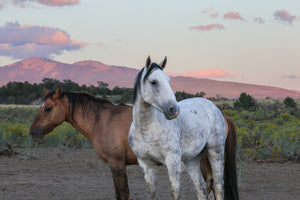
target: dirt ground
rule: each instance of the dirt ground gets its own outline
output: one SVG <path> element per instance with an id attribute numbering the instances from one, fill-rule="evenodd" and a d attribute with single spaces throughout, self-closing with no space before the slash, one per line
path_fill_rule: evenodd
<path id="1" fill-rule="evenodd" d="M 0 200 L 27 200 L 31 199 L 44 200 L 95 200 L 114 199 L 114 191 L 112 179 L 109 167 L 99 159 L 94 149 L 69 149 L 47 148 L 29 148 L 27 149 L 18 149 L 19 154 L 10 158 L 3 156 L 0 157 Z M 289 200 L 300 200 L 300 164 L 291 162 L 279 163 L 268 163 L 244 162 L 239 165 L 239 176 L 240 182 L 239 187 L 240 199 L 245 200 L 278 200 L 282 199 Z M 131 195 L 131 199 L 135 200 L 142 199 L 147 199 L 146 188 L 143 178 L 142 170 L 138 166 L 129 166 L 127 167 Z M 165 168 L 162 166 L 157 168 L 157 191 L 158 199 L 164 200 L 171 199 L 169 183 Z M 185 171 L 182 175 L 182 199 L 192 200 L 196 198 L 193 187 Z"/>

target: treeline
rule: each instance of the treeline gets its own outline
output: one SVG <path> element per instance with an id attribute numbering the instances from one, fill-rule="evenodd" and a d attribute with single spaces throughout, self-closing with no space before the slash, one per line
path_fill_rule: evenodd
<path id="1" fill-rule="evenodd" d="M 44 88 L 46 88 L 50 91 L 55 91 L 58 87 L 62 86 L 64 91 L 75 91 L 79 92 L 83 91 L 88 92 L 96 96 L 100 96 L 105 99 L 109 96 L 116 95 L 119 97 L 113 100 L 117 103 L 123 102 L 124 103 L 128 103 L 132 102 L 133 90 L 132 88 L 121 88 L 117 86 L 112 89 L 108 89 L 109 84 L 99 81 L 97 86 L 92 85 L 88 86 L 84 85 L 80 85 L 70 80 L 66 80 L 60 81 L 56 79 L 44 78 L 41 83 L 37 84 L 36 83 L 32 84 L 26 81 L 24 82 L 10 82 L 0 88 L 0 104 L 38 104 L 44 97 Z"/>
<path id="2" fill-rule="evenodd" d="M 58 87 L 62 86 L 64 91 L 73 91 L 82 92 L 80 91 L 88 92 L 96 96 L 106 99 L 108 99 L 115 103 L 132 103 L 133 99 L 133 88 L 121 88 L 117 86 L 112 89 L 109 88 L 107 83 L 100 81 L 97 82 L 98 85 L 92 85 L 88 86 L 84 84 L 80 85 L 77 83 L 70 80 L 66 80 L 60 81 L 56 79 L 44 78 L 41 83 L 37 84 L 36 83 L 32 84 L 26 81 L 24 82 L 10 82 L 0 88 L 0 104 L 40 104 L 42 99 L 44 98 L 44 88 L 46 88 L 50 91 L 55 91 Z M 208 99 L 214 102 L 223 101 L 226 102 L 218 105 L 221 110 L 225 109 L 248 110 L 257 110 L 260 106 L 256 99 L 250 95 L 246 93 L 241 93 L 240 97 L 236 99 L 232 105 L 228 104 L 230 100 L 226 98 L 222 98 L 208 97 Z M 206 93 L 202 91 L 195 94 L 187 93 L 183 91 L 177 91 L 175 94 L 177 101 L 180 101 L 188 98 L 199 97 L 205 97 Z M 284 105 L 289 108 L 297 111 L 297 105 L 294 99 L 287 97 L 284 101 Z"/>
<path id="3" fill-rule="evenodd" d="M 80 85 L 77 83 L 70 80 L 66 80 L 60 81 L 56 79 L 44 78 L 41 83 L 37 84 L 36 83 L 32 84 L 26 81 L 24 82 L 10 82 L 0 88 L 0 104 L 39 104 L 44 97 L 44 88 L 46 88 L 50 91 L 55 91 L 58 87 L 62 86 L 63 91 L 70 91 L 79 92 L 83 91 L 88 92 L 96 96 L 100 96 L 101 98 L 108 99 L 116 103 L 132 103 L 133 99 L 133 88 L 121 88 L 117 86 L 112 89 L 109 88 L 107 83 L 100 81 L 98 81 L 96 86 L 92 85 L 88 86 L 84 85 L 86 84 Z M 197 97 L 204 97 L 206 93 L 202 92 L 194 94 L 190 94 L 183 91 L 179 91 L 175 93 L 175 95 L 178 101 L 188 98 Z"/>

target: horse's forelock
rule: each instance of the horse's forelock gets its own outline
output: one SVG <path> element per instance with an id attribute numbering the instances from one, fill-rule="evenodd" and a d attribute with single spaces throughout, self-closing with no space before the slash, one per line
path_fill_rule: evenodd
<path id="1" fill-rule="evenodd" d="M 135 103 L 135 99 L 136 101 L 138 91 L 140 88 L 143 72 L 145 68 L 145 66 L 138 74 L 135 80 L 134 89 L 133 103 Z M 143 82 L 145 82 L 152 72 L 157 69 L 163 70 L 158 64 L 154 63 L 153 62 L 147 71 L 143 79 Z"/>
<path id="2" fill-rule="evenodd" d="M 163 70 L 158 64 L 154 63 L 153 62 L 147 71 L 146 75 L 144 76 L 143 81 L 145 82 L 152 72 L 157 69 Z"/>
<path id="3" fill-rule="evenodd" d="M 43 102 L 48 98 L 52 98 L 55 92 L 49 92 L 45 97 L 43 101 Z"/>

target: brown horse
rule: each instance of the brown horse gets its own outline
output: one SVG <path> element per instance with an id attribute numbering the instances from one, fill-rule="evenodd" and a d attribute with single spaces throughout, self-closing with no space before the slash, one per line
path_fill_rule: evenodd
<path id="1" fill-rule="evenodd" d="M 116 199 L 121 200 L 129 200 L 129 192 L 126 165 L 138 164 L 136 158 L 128 144 L 128 134 L 132 119 L 132 106 L 121 104 L 117 106 L 106 100 L 100 99 L 86 93 L 63 92 L 61 87 L 55 91 L 50 93 L 45 89 L 46 96 L 40 109 L 40 110 L 31 126 L 30 133 L 31 137 L 35 140 L 41 140 L 48 133 L 65 121 L 69 122 L 74 127 L 87 138 L 92 142 L 100 158 L 109 165 L 113 177 Z M 202 156 L 201 165 L 201 169 L 210 192 L 212 175 L 211 170 L 206 156 Z M 232 133 L 235 139 L 235 132 Z"/>

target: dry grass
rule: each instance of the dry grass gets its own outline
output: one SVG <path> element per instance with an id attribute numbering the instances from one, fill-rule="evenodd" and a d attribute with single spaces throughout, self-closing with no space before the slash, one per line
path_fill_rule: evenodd
<path id="1" fill-rule="evenodd" d="M 11 104 L 0 104 L 0 108 L 38 108 L 41 106 L 39 105 L 25 105 Z"/>

